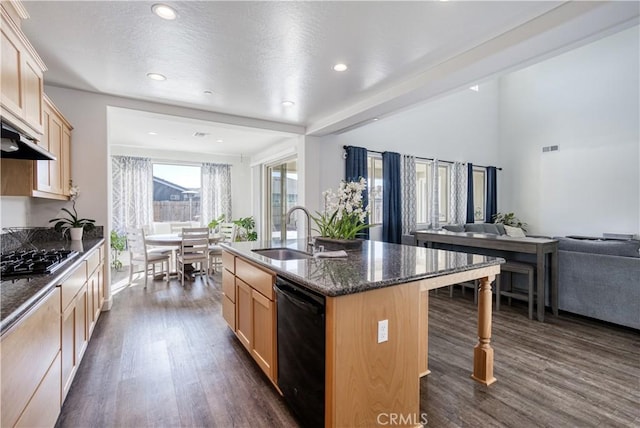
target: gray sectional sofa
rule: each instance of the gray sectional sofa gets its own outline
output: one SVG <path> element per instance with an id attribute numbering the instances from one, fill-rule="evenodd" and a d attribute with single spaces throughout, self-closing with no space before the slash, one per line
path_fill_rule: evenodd
<path id="1" fill-rule="evenodd" d="M 559 242 L 559 284 L 558 289 L 559 309 L 581 315 L 633 328 L 640 330 L 640 241 L 636 240 L 625 241 L 582 239 L 577 239 L 566 237 L 555 237 Z"/>

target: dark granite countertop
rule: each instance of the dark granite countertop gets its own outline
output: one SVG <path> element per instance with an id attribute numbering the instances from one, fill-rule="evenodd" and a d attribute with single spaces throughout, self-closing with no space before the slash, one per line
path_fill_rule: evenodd
<path id="1" fill-rule="evenodd" d="M 374 241 L 364 241 L 361 251 L 348 252 L 347 258 L 313 258 L 283 261 L 268 258 L 251 251 L 256 249 L 273 248 L 288 248 L 306 251 L 306 240 L 275 241 L 267 241 L 220 243 L 224 249 L 267 268 L 288 279 L 326 296 L 337 296 L 366 291 L 372 289 L 385 287 L 503 263 L 504 259 L 494 257 L 403 245 L 392 244 Z"/>
<path id="2" fill-rule="evenodd" d="M 63 266 L 51 274 L 32 275 L 28 278 L 12 279 L 2 279 L 0 286 L 0 335 L 4 333 L 45 296 L 53 288 L 62 283 L 65 278 L 75 270 L 86 257 L 88 253 L 104 243 L 104 238 L 87 238 L 80 242 L 66 241 L 50 241 L 33 243 L 38 249 L 62 249 L 79 251 L 77 255 L 67 260 Z"/>

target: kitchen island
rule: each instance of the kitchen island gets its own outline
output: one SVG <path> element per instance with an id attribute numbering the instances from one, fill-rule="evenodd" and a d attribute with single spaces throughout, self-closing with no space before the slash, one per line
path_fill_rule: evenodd
<path id="1" fill-rule="evenodd" d="M 299 259 L 280 260 L 261 255 L 253 250 L 282 247 L 306 252 L 306 241 L 288 241 L 223 243 L 223 315 L 236 335 L 277 388 L 278 379 L 276 306 L 272 290 L 276 277 L 282 277 L 326 298 L 324 427 L 381 425 L 393 418 L 399 426 L 418 426 L 421 422 L 419 403 L 419 377 L 428 373 L 428 290 L 475 279 L 480 279 L 478 313 L 478 342 L 474 348 L 473 379 L 485 385 L 493 384 L 493 350 L 490 345 L 491 331 L 491 281 L 500 271 L 501 258 L 369 241 L 365 241 L 360 251 L 349 252 L 346 258 L 320 258 L 307 256 Z M 386 327 L 381 340 L 381 321 Z"/>

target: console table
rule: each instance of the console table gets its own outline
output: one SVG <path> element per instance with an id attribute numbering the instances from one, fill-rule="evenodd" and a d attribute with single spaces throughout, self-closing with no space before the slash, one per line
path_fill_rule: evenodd
<path id="1" fill-rule="evenodd" d="M 548 268 L 545 255 L 550 254 L 550 298 L 553 315 L 558 316 L 558 241 L 554 239 L 529 237 L 521 238 L 489 234 L 465 232 L 455 232 L 428 230 L 417 230 L 415 236 L 419 245 L 423 243 L 428 248 L 433 248 L 434 243 L 453 245 L 467 247 L 469 252 L 473 252 L 473 248 L 479 248 L 497 250 L 515 253 L 536 254 L 537 292 L 537 318 L 540 322 L 544 322 L 545 294 L 545 274 Z"/>

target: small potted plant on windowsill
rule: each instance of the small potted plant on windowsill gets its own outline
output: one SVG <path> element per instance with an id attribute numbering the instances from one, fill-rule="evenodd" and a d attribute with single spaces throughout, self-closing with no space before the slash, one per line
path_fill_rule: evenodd
<path id="1" fill-rule="evenodd" d="M 79 196 L 79 190 L 77 186 L 73 185 L 72 179 L 69 183 L 70 187 L 70 199 L 72 202 L 72 212 L 66 208 L 62 208 L 61 210 L 67 213 L 69 217 L 60 217 L 49 220 L 49 223 L 54 223 L 54 229 L 65 234 L 68 229 L 71 240 L 81 240 L 83 235 L 83 231 L 89 231 L 95 228 L 95 220 L 86 218 L 80 218 L 75 207 L 77 197 Z"/>

